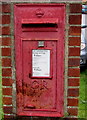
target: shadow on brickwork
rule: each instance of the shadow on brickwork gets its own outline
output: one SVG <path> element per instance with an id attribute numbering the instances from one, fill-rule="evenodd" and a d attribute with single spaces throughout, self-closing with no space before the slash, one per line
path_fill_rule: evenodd
<path id="1" fill-rule="evenodd" d="M 74 118 L 58 118 L 58 117 L 24 117 L 23 115 L 22 117 L 11 117 L 11 118 L 5 118 L 1 120 L 79 120 L 77 119 L 76 118 L 74 119 Z M 85 120 L 85 119 L 81 119 L 81 120 Z M 80 120 L 80 119 L 79 119 Z"/>
<path id="2" fill-rule="evenodd" d="M 27 117 L 21 116 L 23 117 L 17 117 L 5 118 L 1 120 L 67 120 L 66 118 L 62 119 L 64 118 L 60 118 L 56 117 L 58 118 L 50 117 L 52 118 L 48 117 Z"/>
<path id="3" fill-rule="evenodd" d="M 84 118 L 65 118 L 51 117 L 27 117 L 21 116 L 23 117 L 18 117 L 4 118 L 0 120 L 87 120 Z"/>

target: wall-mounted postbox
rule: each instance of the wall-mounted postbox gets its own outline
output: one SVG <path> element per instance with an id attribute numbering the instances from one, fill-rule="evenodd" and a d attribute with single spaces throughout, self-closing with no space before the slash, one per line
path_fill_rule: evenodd
<path id="1" fill-rule="evenodd" d="M 15 44 L 16 64 L 16 76 L 17 80 L 16 84 L 17 88 L 17 113 L 18 115 L 29 116 L 39 116 L 58 117 L 62 117 L 63 115 L 64 103 L 64 78 L 64 36 L 65 16 L 65 5 L 63 4 L 16 4 L 14 7 L 15 27 Z"/>

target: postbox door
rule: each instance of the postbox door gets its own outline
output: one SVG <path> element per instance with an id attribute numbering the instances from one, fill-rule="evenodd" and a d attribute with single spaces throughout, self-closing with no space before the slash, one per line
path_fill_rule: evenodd
<path id="1" fill-rule="evenodd" d="M 23 102 L 24 110 L 30 109 L 31 110 L 36 110 L 40 109 L 45 110 L 51 110 L 56 111 L 56 103 L 57 105 L 56 96 L 57 92 L 56 87 L 57 83 L 56 76 L 56 59 L 57 61 L 56 53 L 57 49 L 56 45 L 56 41 L 49 41 L 51 40 L 45 41 L 29 41 L 26 40 L 22 41 L 22 47 L 23 69 Z M 43 42 L 43 47 L 39 47 L 39 42 Z"/>

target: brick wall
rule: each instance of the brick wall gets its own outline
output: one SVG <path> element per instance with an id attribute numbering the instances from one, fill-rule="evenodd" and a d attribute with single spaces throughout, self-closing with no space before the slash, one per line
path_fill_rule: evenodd
<path id="1" fill-rule="evenodd" d="M 77 120 L 78 110 L 78 105 L 79 89 L 79 85 L 80 71 L 79 67 L 80 55 L 80 42 L 81 26 L 80 28 L 81 20 L 81 3 L 76 3 L 64 2 L 66 5 L 66 23 L 65 50 L 65 75 L 64 73 L 65 79 L 65 97 L 64 104 L 65 116 L 64 118 L 71 120 Z M 14 34 L 13 13 L 13 5 L 16 3 L 9 3 L 4 2 L 6 3 L 2 3 L 2 25 L 0 29 L 2 29 L 2 35 L 0 39 L 2 40 L 2 46 L 1 44 L 2 52 L 2 84 L 3 104 L 4 120 L 13 119 L 17 118 L 16 114 L 16 110 L 15 95 L 16 97 L 15 90 L 15 84 L 16 80 L 15 73 L 15 63 L 14 44 Z M 57 118 L 36 117 L 26 117 L 26 119 L 31 120 L 56 120 Z M 25 119 L 23 116 L 21 119 Z M 54 1 L 57 2 L 57 1 L 58 0 Z"/>
<path id="2" fill-rule="evenodd" d="M 69 115 L 70 116 L 77 116 L 78 114 L 78 106 L 77 108 L 78 104 L 79 88 L 79 82 L 80 72 L 79 65 L 80 57 L 79 59 L 80 49 L 80 36 L 81 26 L 80 28 L 81 20 L 81 5 L 79 4 L 70 4 L 69 20 L 69 27 L 70 25 L 69 32 L 69 49 L 68 64 L 68 103 L 67 101 L 68 109 L 67 107 Z"/>
<path id="3" fill-rule="evenodd" d="M 10 116 L 7 114 L 11 114 L 12 110 L 12 74 L 11 59 L 11 48 L 12 44 L 11 43 L 11 9 L 10 4 L 6 4 L 8 3 L 4 4 L 2 3 L 0 6 L 1 8 L 2 6 L 2 27 L 1 25 L 2 33 L 2 39 L 1 37 L 2 41 L 2 47 L 1 45 L 2 51 L 2 91 L 3 97 L 2 99 L 3 103 L 3 111 L 5 116 Z"/>

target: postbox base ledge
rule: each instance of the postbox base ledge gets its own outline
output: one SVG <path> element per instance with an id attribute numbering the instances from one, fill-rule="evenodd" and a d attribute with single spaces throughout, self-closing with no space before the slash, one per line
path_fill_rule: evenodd
<path id="1" fill-rule="evenodd" d="M 43 113 L 45 114 L 41 113 L 20 113 L 17 115 L 22 117 L 22 116 L 26 117 L 24 116 L 29 116 L 36 117 L 34 116 L 39 117 L 63 117 L 65 116 L 59 113 L 48 113 L 50 114 Z"/>

